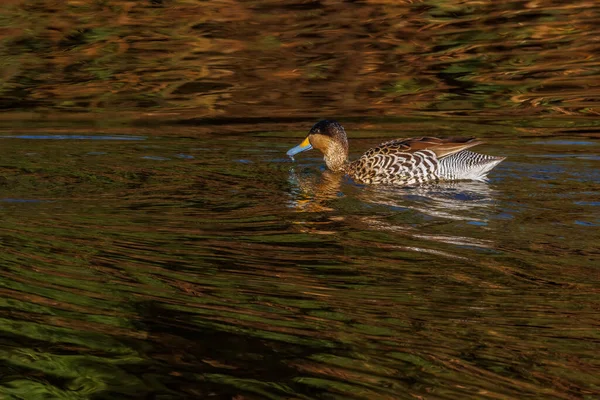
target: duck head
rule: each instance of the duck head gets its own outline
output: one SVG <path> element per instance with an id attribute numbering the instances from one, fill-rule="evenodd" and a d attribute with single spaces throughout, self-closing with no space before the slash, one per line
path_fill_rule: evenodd
<path id="1" fill-rule="evenodd" d="M 314 148 L 322 152 L 324 156 L 324 160 L 328 168 L 333 171 L 338 171 L 342 170 L 347 161 L 348 151 L 348 143 L 346 133 L 343 127 L 337 121 L 324 120 L 317 123 L 312 127 L 307 136 L 301 144 L 287 151 L 287 156 L 292 157 L 301 152 L 313 149 Z"/>

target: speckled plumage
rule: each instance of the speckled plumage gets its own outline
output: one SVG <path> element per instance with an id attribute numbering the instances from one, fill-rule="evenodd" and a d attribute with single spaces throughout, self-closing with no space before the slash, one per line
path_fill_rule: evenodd
<path id="1" fill-rule="evenodd" d="M 289 156 L 314 147 L 324 153 L 324 159 L 329 169 L 344 172 L 360 183 L 410 186 L 442 180 L 485 180 L 489 171 L 505 158 L 480 154 L 465 150 L 482 143 L 473 138 L 441 138 L 429 137 L 398 139 L 386 142 L 367 151 L 358 159 L 352 162 L 347 162 L 348 146 L 345 130 L 340 124 L 334 121 L 321 121 L 314 125 L 304 142 L 305 146 L 300 145 L 287 152 Z"/>

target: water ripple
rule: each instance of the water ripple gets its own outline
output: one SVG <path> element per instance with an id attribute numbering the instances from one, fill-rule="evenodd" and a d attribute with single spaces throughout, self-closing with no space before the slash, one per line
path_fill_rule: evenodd
<path id="1" fill-rule="evenodd" d="M 0 357 L 9 372 L 0 388 L 3 394 L 19 398 L 33 391 L 60 396 L 134 397 L 138 396 L 249 398 L 430 398 L 515 398 L 540 396 L 559 399 L 596 397 L 600 366 L 596 363 L 600 328 L 596 317 L 600 301 L 595 261 L 599 255 L 592 226 L 577 225 L 577 221 L 597 221 L 595 193 L 590 187 L 589 160 L 571 158 L 555 169 L 553 159 L 530 159 L 530 153 L 546 153 L 553 144 L 537 144 L 515 150 L 511 141 L 496 143 L 498 153 L 511 152 L 511 159 L 496 170 L 490 184 L 465 183 L 410 189 L 365 187 L 320 170 L 311 159 L 292 168 L 288 161 L 272 162 L 272 154 L 246 151 L 271 144 L 269 139 L 220 138 L 213 145 L 222 151 L 193 150 L 191 139 L 148 140 L 156 154 L 179 154 L 184 147 L 195 158 L 140 165 L 139 160 L 149 149 L 127 143 L 65 147 L 43 142 L 33 149 L 38 155 L 40 170 L 25 173 L 30 159 L 7 153 L 3 167 L 5 199 L 41 199 L 35 205 L 19 202 L 5 203 L 1 230 L 0 313 L 3 336 Z M 75 172 L 64 168 L 62 152 L 67 151 L 85 180 L 66 179 Z M 111 167 L 85 156 L 91 147 L 107 154 Z M 534 179 L 543 170 L 547 180 Z"/>

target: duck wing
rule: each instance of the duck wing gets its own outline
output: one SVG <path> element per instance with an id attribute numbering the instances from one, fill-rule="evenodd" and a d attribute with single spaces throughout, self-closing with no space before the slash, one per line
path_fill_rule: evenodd
<path id="1" fill-rule="evenodd" d="M 387 154 L 397 152 L 413 153 L 418 151 L 429 150 L 435 153 L 436 157 L 440 159 L 483 143 L 475 138 L 471 137 L 454 137 L 446 138 L 424 137 L 416 138 L 397 139 L 385 142 L 377 146 L 378 152 Z"/>
<path id="2" fill-rule="evenodd" d="M 365 183 L 375 183 L 405 185 L 410 185 L 438 179 L 437 175 L 440 160 L 481 143 L 474 138 L 447 138 L 443 139 L 432 137 L 422 137 L 420 138 L 398 139 L 385 142 L 374 148 L 370 149 L 358 159 L 347 166 L 346 172 L 354 178 Z"/>

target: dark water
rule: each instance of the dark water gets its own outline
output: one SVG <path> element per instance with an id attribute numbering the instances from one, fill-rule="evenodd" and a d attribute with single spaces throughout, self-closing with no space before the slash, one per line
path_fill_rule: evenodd
<path id="1" fill-rule="evenodd" d="M 305 398 L 494 398 L 592 399 L 600 397 L 599 248 L 600 204 L 598 200 L 600 148 L 594 137 L 558 135 L 518 138 L 500 134 L 488 138 L 481 152 L 510 157 L 493 172 L 490 184 L 465 182 L 417 189 L 363 187 L 323 170 L 316 153 L 307 153 L 293 165 L 283 154 L 300 139 L 300 131 L 258 132 L 239 135 L 198 134 L 195 128 L 161 127 L 114 132 L 32 130 L 1 135 L 1 203 L 1 394 L 7 398 L 212 398 L 224 399 Z M 394 125 L 369 132 L 349 124 L 353 156 L 404 128 Z M 407 136 L 424 134 L 415 122 Z M 499 128 L 492 124 L 478 127 L 493 132 Z M 466 131 L 476 128 L 458 120 Z"/>
<path id="2" fill-rule="evenodd" d="M 0 5 L 0 281 L 0 399 L 495 399 L 600 399 L 600 40 L 600 9 L 598 1 L 513 0 L 509 1 L 210 1 L 95 1 L 9 0 Z M 365 187 L 326 171 L 317 152 L 302 153 L 293 164 L 284 152 L 300 142 L 312 124 L 325 117 L 338 119 L 349 131 L 352 158 L 386 139 L 415 136 L 477 136 L 487 142 L 476 150 L 508 158 L 491 173 L 489 183 L 464 182 L 415 188 Z"/>

